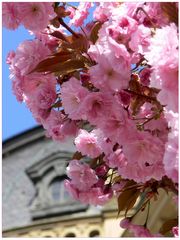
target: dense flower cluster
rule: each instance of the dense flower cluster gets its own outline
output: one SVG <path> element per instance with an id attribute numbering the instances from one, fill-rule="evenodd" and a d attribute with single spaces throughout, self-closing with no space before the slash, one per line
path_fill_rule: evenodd
<path id="1" fill-rule="evenodd" d="M 10 68 L 13 91 L 18 101 L 25 102 L 35 118 L 46 130 L 47 136 L 59 142 L 69 136 L 74 137 L 74 143 L 77 150 L 69 164 L 67 171 L 69 179 L 64 182 L 67 189 L 74 198 L 82 202 L 97 205 L 103 205 L 115 195 L 119 200 L 127 186 L 136 186 L 139 195 L 146 192 L 149 199 L 156 195 L 159 187 L 166 187 L 166 190 L 176 193 L 178 189 L 178 72 L 178 24 L 169 11 L 167 6 L 157 2 L 121 3 L 116 2 L 108 3 L 80 3 L 78 7 L 49 3 L 32 3 L 3 3 L 3 24 L 6 28 L 14 30 L 21 24 L 35 35 L 35 40 L 21 42 L 16 51 L 9 52 L 7 59 Z M 132 224 L 129 219 L 125 219 L 121 224 L 123 228 L 128 228 L 137 237 L 146 236 L 144 237 L 160 236 L 159 234 L 153 235 L 145 227 Z M 84 24 L 92 7 L 94 21 Z M 178 4 L 170 3 L 174 11 L 178 11 Z M 173 233 L 177 236 L 177 228 L 173 227 Z M 63 18 L 69 18 L 69 23 L 65 22 Z M 70 28 L 75 27 L 76 31 Z"/>

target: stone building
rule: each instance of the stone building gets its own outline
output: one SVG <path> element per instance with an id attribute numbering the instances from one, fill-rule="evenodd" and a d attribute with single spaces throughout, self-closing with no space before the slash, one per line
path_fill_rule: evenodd
<path id="1" fill-rule="evenodd" d="M 3 153 L 2 174 L 3 178 L 2 212 L 3 236 L 6 237 L 99 237 L 117 237 L 130 236 L 130 234 L 119 226 L 120 219 L 124 218 L 122 213 L 117 219 L 117 204 L 115 198 L 103 207 L 96 207 L 83 204 L 73 200 L 68 194 L 64 188 L 63 181 L 66 177 L 65 170 L 69 160 L 75 151 L 72 138 L 63 143 L 56 143 L 45 137 L 44 130 L 40 127 L 36 127 L 30 130 L 9 139 L 3 142 Z M 164 220 L 170 215 L 174 216 L 175 212 L 175 207 L 169 202 L 170 197 L 162 193 L 161 200 L 161 204 L 153 203 L 151 209 L 149 227 L 152 231 L 156 232 Z M 137 217 L 136 222 L 143 223 L 145 217 L 142 215 Z"/>

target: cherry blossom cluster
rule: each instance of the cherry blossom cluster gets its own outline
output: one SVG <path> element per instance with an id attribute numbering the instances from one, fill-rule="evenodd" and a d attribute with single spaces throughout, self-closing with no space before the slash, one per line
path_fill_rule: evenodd
<path id="1" fill-rule="evenodd" d="M 167 6 L 157 2 L 129 2 L 120 3 L 116 2 L 96 3 L 81 2 L 78 7 L 65 3 L 48 3 L 2 3 L 3 26 L 13 30 L 22 24 L 35 37 L 32 41 L 27 40 L 20 44 L 16 50 L 9 53 L 6 60 L 9 65 L 13 91 L 19 102 L 25 102 L 35 118 L 46 130 L 46 135 L 59 143 L 69 137 L 74 137 L 74 143 L 77 150 L 69 164 L 67 171 L 68 178 L 65 182 L 66 188 L 75 199 L 88 204 L 103 205 L 115 196 L 120 200 L 123 193 L 132 184 L 139 194 L 146 192 L 149 202 L 157 193 L 158 188 L 163 188 L 176 194 L 178 190 L 178 55 L 178 25 L 174 16 L 168 11 L 169 7 L 178 12 L 178 3 L 171 3 Z M 128 228 L 136 237 L 144 236 L 149 237 L 153 236 L 146 227 L 133 224 L 128 218 L 121 223 L 123 228 Z M 173 233 L 177 236 L 178 227 L 174 226 Z M 89 13 L 93 13 L 93 20 L 88 21 Z"/>

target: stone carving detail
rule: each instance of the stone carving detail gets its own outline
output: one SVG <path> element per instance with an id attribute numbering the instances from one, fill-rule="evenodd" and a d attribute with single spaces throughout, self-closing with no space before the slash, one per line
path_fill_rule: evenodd
<path id="1" fill-rule="evenodd" d="M 36 194 L 30 202 L 29 204 L 29 208 L 33 219 L 41 218 L 45 217 L 50 216 L 60 215 L 65 213 L 77 211 L 86 210 L 88 206 L 75 201 L 66 193 L 64 188 L 63 181 L 66 177 L 65 173 L 68 162 L 72 157 L 73 153 L 67 152 L 56 152 L 39 161 L 39 162 L 34 164 L 25 171 L 33 183 L 36 190 Z M 54 192 L 55 197 L 53 198 L 52 194 L 52 190 L 56 192 Z M 58 185 L 60 192 L 58 194 Z M 51 186 L 54 182 L 55 186 Z M 59 202 L 57 197 L 59 196 Z"/>

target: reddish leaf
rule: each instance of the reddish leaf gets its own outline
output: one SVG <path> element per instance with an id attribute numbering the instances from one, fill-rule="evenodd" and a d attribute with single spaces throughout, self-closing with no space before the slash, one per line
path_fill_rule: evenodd
<path id="1" fill-rule="evenodd" d="M 137 200 L 137 199 L 140 195 L 140 190 L 135 190 L 137 191 L 133 193 L 132 197 L 130 197 L 129 201 L 128 199 L 127 207 L 125 213 L 125 218 L 127 214 L 130 209 L 133 208 Z"/>
<path id="2" fill-rule="evenodd" d="M 79 151 L 75 152 L 72 158 L 73 159 L 79 160 L 84 156 L 80 153 L 82 152 L 77 152 Z"/>
<path id="3" fill-rule="evenodd" d="M 98 38 L 98 33 L 102 25 L 102 23 L 100 22 L 96 22 L 93 27 L 91 31 L 90 37 L 90 41 L 91 40 L 93 44 L 95 44 Z"/>
<path id="4" fill-rule="evenodd" d="M 47 65 L 39 67 L 38 65 L 37 67 L 34 71 L 38 72 L 42 72 L 57 73 L 57 75 L 61 75 L 70 73 L 76 70 L 78 70 L 84 67 L 84 62 L 83 62 L 80 60 L 72 59 L 71 61 L 71 59 L 64 62 L 61 62 L 53 64 L 47 66 Z"/>
<path id="5" fill-rule="evenodd" d="M 67 48 L 73 49 L 77 51 L 78 50 L 82 52 L 87 52 L 88 46 L 88 42 L 84 35 L 80 34 L 76 34 L 78 35 L 78 38 L 73 35 L 71 35 L 67 37 L 68 43 L 67 42 L 63 42 L 62 45 L 62 47 Z"/>
<path id="6" fill-rule="evenodd" d="M 50 20 L 50 22 L 55 28 L 59 28 L 60 24 L 59 19 L 58 21 L 58 17 L 53 18 L 55 19 Z"/>
<path id="7" fill-rule="evenodd" d="M 50 70 L 47 71 L 51 72 L 55 72 L 59 75 L 64 75 L 64 74 L 66 75 L 73 72 L 77 70 L 79 70 L 85 67 L 84 62 L 81 60 L 72 59 L 71 61 L 71 59 L 67 61 L 62 63 L 59 63 L 55 65 L 48 69 Z"/>
<path id="8" fill-rule="evenodd" d="M 57 101 L 56 103 L 52 105 L 53 108 L 57 108 L 62 107 L 62 102 L 61 101 Z"/>
<path id="9" fill-rule="evenodd" d="M 65 72 L 72 72 L 72 68 L 74 72 L 74 70 L 84 67 L 84 61 L 75 59 L 73 58 L 75 57 L 73 53 L 66 52 L 60 51 L 62 52 L 57 53 L 42 61 L 29 73 L 36 72 L 62 72 L 63 70 L 63 74 Z M 69 70 L 71 71 L 68 71 Z"/>
<path id="10" fill-rule="evenodd" d="M 129 203 L 130 202 L 128 202 L 131 197 L 132 199 L 132 197 L 136 192 L 137 191 L 136 188 L 133 188 L 126 190 L 126 188 L 131 186 L 134 185 L 134 181 L 130 181 L 125 185 L 124 190 L 119 196 L 118 199 L 118 215 L 119 215 L 121 211 L 126 209 L 127 207 L 128 209 Z"/>
<path id="11" fill-rule="evenodd" d="M 64 34 L 58 31 L 53 31 L 55 32 L 48 34 L 59 39 L 64 40 L 62 41 L 67 41 L 66 36 L 64 36 Z"/>
<path id="12" fill-rule="evenodd" d="M 172 219 L 168 220 L 161 226 L 160 231 L 161 234 L 164 234 L 170 231 L 173 227 L 178 225 L 178 219 Z"/>
<path id="13" fill-rule="evenodd" d="M 174 22 L 177 26 L 178 24 L 178 8 L 176 7 L 176 3 L 172 2 L 164 2 L 160 3 L 163 14 L 167 17 L 168 17 L 168 18 L 170 22 Z"/>
<path id="14" fill-rule="evenodd" d="M 112 181 L 113 185 L 115 183 L 119 183 L 122 179 L 122 177 L 120 176 L 115 176 Z"/>

